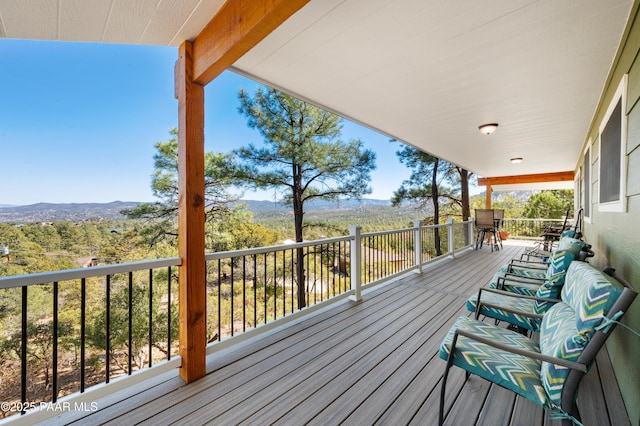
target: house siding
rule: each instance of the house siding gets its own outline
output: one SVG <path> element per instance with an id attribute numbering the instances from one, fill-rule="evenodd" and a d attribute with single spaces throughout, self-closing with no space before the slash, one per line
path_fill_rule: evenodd
<path id="1" fill-rule="evenodd" d="M 593 245 L 596 255 L 590 263 L 601 269 L 608 265 L 613 267 L 634 286 L 636 290 L 640 290 L 640 105 L 640 17 L 638 13 L 638 1 L 635 1 L 627 29 L 621 43 L 599 106 L 585 141 L 592 140 L 591 153 L 591 219 L 584 227 L 585 240 Z M 627 203 L 625 212 L 598 212 L 599 188 L 599 146 L 598 129 L 617 88 L 624 74 L 628 74 L 627 97 L 625 111 L 627 115 L 626 168 L 626 191 Z M 635 425 L 640 424 L 640 344 L 640 339 L 622 327 L 618 327 L 607 344 L 631 423 Z M 640 300 L 637 299 L 625 317 L 623 323 L 635 330 L 640 330 Z M 576 167 L 584 166 L 582 156 Z"/>

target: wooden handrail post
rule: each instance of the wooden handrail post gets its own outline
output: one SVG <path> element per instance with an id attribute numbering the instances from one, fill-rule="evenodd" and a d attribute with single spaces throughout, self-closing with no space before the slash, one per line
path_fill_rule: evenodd
<path id="1" fill-rule="evenodd" d="M 474 221 L 473 217 L 469 217 L 468 220 L 469 221 L 468 226 L 468 241 L 466 241 L 467 246 L 468 245 L 473 245 L 475 241 L 474 240 Z"/>
<path id="2" fill-rule="evenodd" d="M 176 64 L 176 95 L 179 101 L 179 130 L 178 175 L 179 197 L 178 230 L 179 255 L 182 261 L 179 272 L 179 352 L 182 359 L 180 375 L 186 383 L 190 383 L 206 375 L 206 276 L 204 230 L 205 219 L 204 214 L 205 201 L 204 188 L 204 87 L 193 81 L 193 68 L 192 43 L 184 41 L 179 49 L 179 58 Z"/>
<path id="3" fill-rule="evenodd" d="M 414 230 L 414 257 L 417 268 L 418 273 L 422 275 L 422 265 L 423 261 L 422 252 L 422 234 L 421 230 L 422 220 L 414 220 L 413 224 Z"/>
<path id="4" fill-rule="evenodd" d="M 350 235 L 355 238 L 351 241 L 350 250 L 350 276 L 351 288 L 354 292 L 354 294 L 348 298 L 357 302 L 361 301 L 361 289 L 362 285 L 361 270 L 361 262 L 362 256 L 361 252 L 362 248 L 361 233 L 361 226 L 350 226 Z"/>

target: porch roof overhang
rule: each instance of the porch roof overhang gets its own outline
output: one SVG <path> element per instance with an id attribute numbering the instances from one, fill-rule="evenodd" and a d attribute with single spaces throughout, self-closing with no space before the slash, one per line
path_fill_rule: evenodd
<path id="1" fill-rule="evenodd" d="M 571 0 L 560 2 L 549 0 L 435 2 L 418 0 L 312 0 L 248 51 L 230 64 L 234 71 L 297 96 L 468 169 L 481 176 L 505 176 L 549 173 L 574 170 L 629 17 L 634 0 Z M 185 40 L 195 40 L 225 3 L 221 0 L 154 0 L 89 2 L 62 0 L 25 0 L 0 2 L 0 37 L 12 38 L 159 45 L 179 45 Z M 480 133 L 477 126 L 489 122 L 499 122 L 498 131 L 488 136 Z M 508 161 L 514 156 L 525 158 L 517 167 Z"/>

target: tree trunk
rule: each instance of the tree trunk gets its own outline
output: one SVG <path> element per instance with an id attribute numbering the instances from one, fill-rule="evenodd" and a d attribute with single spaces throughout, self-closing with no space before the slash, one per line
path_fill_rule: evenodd
<path id="1" fill-rule="evenodd" d="M 460 177 L 461 191 L 461 198 L 462 220 L 463 222 L 467 220 L 471 216 L 470 207 L 469 184 L 469 178 L 470 174 L 468 170 L 462 168 L 458 168 L 459 173 Z M 463 227 L 464 236 L 464 240 L 466 244 L 470 244 L 471 240 L 469 234 L 469 229 L 467 225 Z"/>
<path id="2" fill-rule="evenodd" d="M 438 189 L 437 180 L 438 166 L 439 162 L 437 159 L 435 160 L 432 175 L 432 199 L 434 210 L 434 225 L 439 225 L 439 193 Z M 440 238 L 440 228 L 434 228 L 434 232 L 436 256 L 441 256 L 442 254 Z"/>
<path id="3" fill-rule="evenodd" d="M 293 191 L 293 197 L 294 222 L 296 242 L 303 242 L 303 222 L 304 210 L 302 196 L 302 190 L 301 179 L 298 166 L 294 165 L 293 182 L 294 180 Z M 296 256 L 294 260 L 295 264 L 295 281 L 297 285 L 297 300 L 299 309 L 306 307 L 305 271 L 304 268 L 304 248 L 301 247 L 296 249 Z"/>

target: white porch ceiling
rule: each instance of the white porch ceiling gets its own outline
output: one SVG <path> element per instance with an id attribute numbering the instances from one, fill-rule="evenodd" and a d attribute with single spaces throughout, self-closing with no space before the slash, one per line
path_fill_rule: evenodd
<path id="1" fill-rule="evenodd" d="M 0 0 L 0 35 L 7 38 L 131 44 L 166 45 L 180 45 L 182 41 L 194 39 L 220 8 L 225 0 Z"/>
<path id="2" fill-rule="evenodd" d="M 489 0 L 485 1 L 387 0 L 313 0 L 233 65 L 235 71 L 295 95 L 466 168 L 482 176 L 497 176 L 556 172 L 574 169 L 632 7 L 633 0 Z M 166 45 L 179 45 L 184 39 L 193 39 L 221 6 L 222 0 L 1 0 L 0 5 L 0 37 L 55 40 Z M 499 129 L 489 137 L 478 132 L 479 124 L 499 122 Z M 508 161 L 513 157 L 524 157 L 524 162 L 515 166 Z"/>

